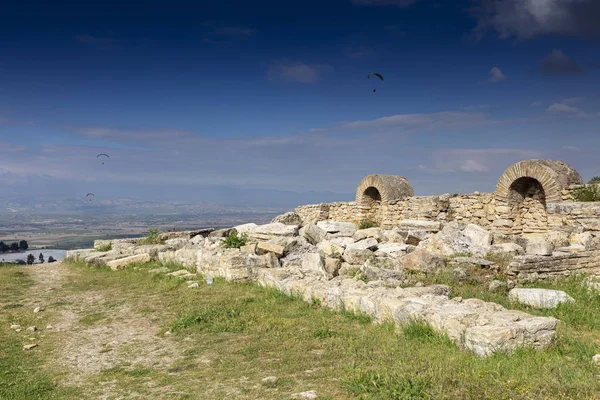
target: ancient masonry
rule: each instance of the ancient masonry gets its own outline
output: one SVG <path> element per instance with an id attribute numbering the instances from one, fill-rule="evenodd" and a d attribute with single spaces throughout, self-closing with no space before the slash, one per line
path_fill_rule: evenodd
<path id="1" fill-rule="evenodd" d="M 68 252 L 68 258 L 80 258 L 93 265 L 105 265 L 117 270 L 136 262 L 155 260 L 182 264 L 188 270 L 175 273 L 192 279 L 198 274 L 207 277 L 221 277 L 233 281 L 254 281 L 308 301 L 318 301 L 325 307 L 369 314 L 376 322 L 391 321 L 401 326 L 417 319 L 448 335 L 459 346 L 484 357 L 496 351 L 511 351 L 520 346 L 546 348 L 554 343 L 558 320 L 506 309 L 500 305 L 475 299 L 452 298 L 451 287 L 443 285 L 426 286 L 420 281 L 439 272 L 449 271 L 458 279 L 467 278 L 470 270 L 484 271 L 490 290 L 509 289 L 524 282 L 584 272 L 594 275 L 600 274 L 600 202 L 573 202 L 573 191 L 583 185 L 580 175 L 567 163 L 550 160 L 526 160 L 510 166 L 499 179 L 494 193 L 416 197 L 408 179 L 400 176 L 369 175 L 359 183 L 355 201 L 301 206 L 264 225 L 246 224 L 227 229 L 163 233 L 159 245 L 138 245 L 138 239 L 112 239 L 110 251 L 80 250 Z M 529 295 L 531 304 L 548 304 L 558 299 L 571 299 L 565 293 L 546 293 L 540 288 L 534 294 L 515 288 L 509 294 L 516 299 Z M 239 248 L 225 248 L 222 241 L 233 233 L 248 235 L 247 244 Z M 96 241 L 95 248 L 105 248 L 108 241 Z M 505 281 L 493 280 L 493 274 L 504 275 Z"/>

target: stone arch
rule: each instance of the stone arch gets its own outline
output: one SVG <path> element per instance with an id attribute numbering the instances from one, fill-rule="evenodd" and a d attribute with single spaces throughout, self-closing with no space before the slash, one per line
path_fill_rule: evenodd
<path id="1" fill-rule="evenodd" d="M 560 202 L 562 198 L 561 192 L 569 186 L 583 183 L 582 179 L 578 172 L 571 166 L 564 162 L 556 160 L 525 160 L 509 166 L 497 182 L 495 193 L 495 204 L 500 218 L 514 221 L 510 234 L 546 232 L 547 227 L 546 204 Z"/>
<path id="2" fill-rule="evenodd" d="M 384 210 L 382 206 L 392 201 L 399 200 L 407 197 L 414 196 L 414 191 L 408 180 L 402 176 L 371 174 L 362 179 L 358 187 L 356 194 L 356 204 L 359 210 L 361 219 L 370 219 L 382 224 Z"/>

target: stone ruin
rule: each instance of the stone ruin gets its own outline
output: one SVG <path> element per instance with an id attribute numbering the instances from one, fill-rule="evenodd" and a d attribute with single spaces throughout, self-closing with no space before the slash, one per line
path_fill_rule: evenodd
<path id="1" fill-rule="evenodd" d="M 423 285 L 426 276 L 440 272 L 449 272 L 458 279 L 468 278 L 469 269 L 480 271 L 489 279 L 489 290 L 510 289 L 509 298 L 534 306 L 552 307 L 561 302 L 573 300 L 563 292 L 513 288 L 519 283 L 583 272 L 595 275 L 600 274 L 600 203 L 573 202 L 572 192 L 583 184 L 580 175 L 566 163 L 549 160 L 526 160 L 510 166 L 499 179 L 494 193 L 416 197 L 407 178 L 388 175 L 369 175 L 359 183 L 355 201 L 301 206 L 264 225 L 246 224 L 227 229 L 162 233 L 160 245 L 137 245 L 138 239 L 118 239 L 110 241 L 113 247 L 108 253 L 89 249 L 68 252 L 67 257 L 82 259 L 91 264 L 108 266 L 115 270 L 124 268 L 131 263 L 157 260 L 182 264 L 190 272 L 182 271 L 183 277 L 222 277 L 231 281 L 252 281 L 330 308 L 368 314 L 377 322 L 392 321 L 398 325 L 420 320 L 446 334 L 460 347 L 485 357 L 496 351 L 511 351 L 520 346 L 530 346 L 541 349 L 552 345 L 556 337 L 557 318 L 535 316 L 481 300 L 452 297 L 451 288 L 445 285 Z M 240 248 L 223 248 L 223 240 L 232 233 L 247 235 L 247 243 Z M 370 221 L 375 227 L 358 229 L 365 221 Z M 108 241 L 96 241 L 95 248 L 104 248 Z M 493 275 L 504 275 L 505 281 L 493 280 Z"/>

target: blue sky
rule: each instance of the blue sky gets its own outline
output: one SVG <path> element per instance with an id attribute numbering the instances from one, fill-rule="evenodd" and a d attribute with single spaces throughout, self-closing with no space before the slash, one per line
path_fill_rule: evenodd
<path id="1" fill-rule="evenodd" d="M 595 0 L 475 0 L 463 1 L 407 0 L 331 0 L 327 1 L 93 2 L 14 2 L 0 14 L 0 183 L 4 194 L 78 196 L 94 190 L 105 198 L 156 196 L 160 198 L 202 201 L 202 187 L 265 190 L 265 206 L 278 191 L 313 192 L 315 203 L 323 197 L 350 200 L 361 178 L 370 173 L 402 174 L 412 182 L 417 195 L 493 190 L 497 178 L 510 163 L 529 158 L 554 158 L 569 162 L 587 179 L 598 174 L 600 103 L 600 6 Z M 111 160 L 102 165 L 94 157 L 100 152 L 110 154 Z M 368 72 L 381 72 L 384 82 L 367 79 Z"/>

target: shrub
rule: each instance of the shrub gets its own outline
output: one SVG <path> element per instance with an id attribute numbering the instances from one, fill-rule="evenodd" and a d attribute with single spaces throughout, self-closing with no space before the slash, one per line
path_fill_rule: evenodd
<path id="1" fill-rule="evenodd" d="M 360 229 L 366 229 L 376 227 L 380 226 L 376 222 L 370 219 L 364 219 L 359 222 L 358 227 Z"/>
<path id="2" fill-rule="evenodd" d="M 591 202 L 600 201 L 600 187 L 593 185 L 595 186 L 586 186 L 573 190 L 573 196 L 576 201 L 583 202 Z"/>
<path id="3" fill-rule="evenodd" d="M 589 180 L 588 184 L 600 184 L 600 176 L 594 176 L 593 178 Z"/>
<path id="4" fill-rule="evenodd" d="M 223 242 L 223 247 L 228 248 L 240 248 L 240 247 L 245 245 L 247 241 L 247 234 L 243 233 L 244 234 L 239 235 L 234 231 L 228 236 L 227 236 Z"/>
<path id="5" fill-rule="evenodd" d="M 99 252 L 106 252 L 112 250 L 112 242 L 110 242 L 98 247 L 97 250 Z"/>
<path id="6" fill-rule="evenodd" d="M 138 241 L 138 244 L 142 245 L 155 244 L 162 244 L 164 241 L 159 238 L 159 233 L 160 233 L 158 229 L 151 229 L 146 237 L 143 238 Z"/>

